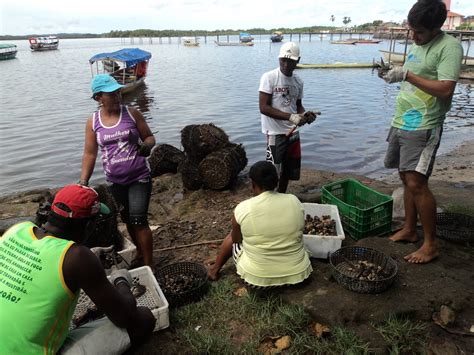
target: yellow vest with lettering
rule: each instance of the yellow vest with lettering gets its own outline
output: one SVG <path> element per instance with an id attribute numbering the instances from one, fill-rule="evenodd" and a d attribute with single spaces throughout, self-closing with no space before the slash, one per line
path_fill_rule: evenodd
<path id="1" fill-rule="evenodd" d="M 66 285 L 63 276 L 63 262 L 65 254 L 74 242 L 51 236 L 46 236 L 38 240 L 33 232 L 34 224 L 30 222 L 24 222 L 12 226 L 0 239 L 0 354 L 55 354 L 62 345 L 68 332 L 70 323 L 77 302 L 79 291 L 73 294 Z"/>

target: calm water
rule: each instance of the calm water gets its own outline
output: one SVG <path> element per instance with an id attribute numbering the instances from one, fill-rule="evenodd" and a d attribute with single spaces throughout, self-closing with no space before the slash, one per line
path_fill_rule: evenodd
<path id="1" fill-rule="evenodd" d="M 155 135 L 158 143 L 166 143 L 180 147 L 180 131 L 185 125 L 211 122 L 223 128 L 234 142 L 244 143 L 250 163 L 264 159 L 265 138 L 260 132 L 260 117 L 258 109 L 258 87 L 261 74 L 276 67 L 278 51 L 281 44 L 270 44 L 266 36 L 257 37 L 255 47 L 217 47 L 210 38 L 198 48 L 180 46 L 178 40 L 154 39 L 154 43 L 115 39 L 60 40 L 60 50 L 45 52 L 30 52 L 26 40 L 9 42 L 19 45 L 17 59 L 0 62 L 0 116 L 1 148 L 0 152 L 1 174 L 0 195 L 38 187 L 55 187 L 77 181 L 80 173 L 85 121 L 97 106 L 91 98 L 90 86 L 91 74 L 88 59 L 95 54 L 127 47 L 139 47 L 152 53 L 147 84 L 134 93 L 124 97 L 125 102 L 135 105 L 145 114 L 152 131 L 160 131 Z M 322 116 L 313 124 L 302 128 L 303 167 L 341 172 L 346 171 L 377 177 L 391 172 L 383 169 L 383 157 L 386 146 L 385 140 L 399 86 L 386 84 L 369 69 L 327 69 L 323 70 L 297 70 L 305 82 L 305 95 L 303 102 L 306 109 L 322 111 Z M 331 45 L 328 38 L 303 38 L 301 42 L 302 63 L 367 62 L 380 58 L 379 49 L 388 49 L 388 42 L 376 45 Z M 474 96 L 471 85 L 458 84 L 453 110 L 446 122 L 444 138 L 440 149 L 442 153 L 471 137 L 474 120 Z M 98 158 L 92 184 L 104 181 L 103 172 Z"/>

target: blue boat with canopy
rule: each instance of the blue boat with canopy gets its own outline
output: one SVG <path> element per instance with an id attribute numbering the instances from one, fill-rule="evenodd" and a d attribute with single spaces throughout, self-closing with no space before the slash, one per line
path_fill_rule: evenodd
<path id="1" fill-rule="evenodd" d="M 91 72 L 93 77 L 98 74 L 111 74 L 118 82 L 125 86 L 120 90 L 124 93 L 131 91 L 143 83 L 147 75 L 148 65 L 149 61 L 152 56 L 150 52 L 145 51 L 138 48 L 125 48 L 114 52 L 100 53 L 95 55 L 88 60 L 91 65 Z"/>
<path id="2" fill-rule="evenodd" d="M 242 43 L 251 43 L 254 39 L 250 34 L 245 32 L 241 32 L 239 35 L 239 41 Z"/>

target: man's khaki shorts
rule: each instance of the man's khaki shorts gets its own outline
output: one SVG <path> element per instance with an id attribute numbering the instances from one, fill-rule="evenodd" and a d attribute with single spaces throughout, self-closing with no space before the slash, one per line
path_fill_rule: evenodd
<path id="1" fill-rule="evenodd" d="M 437 151 L 438 150 L 443 129 L 440 126 L 432 129 L 411 131 L 391 127 L 387 138 L 388 146 L 384 163 L 386 168 L 397 168 L 399 172 L 415 171 L 428 177 L 431 175 Z"/>

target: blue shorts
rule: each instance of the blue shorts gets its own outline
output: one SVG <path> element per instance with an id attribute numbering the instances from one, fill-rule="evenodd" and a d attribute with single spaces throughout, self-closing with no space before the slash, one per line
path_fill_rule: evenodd
<path id="1" fill-rule="evenodd" d="M 152 187 L 151 180 L 147 179 L 134 182 L 128 185 L 112 184 L 110 188 L 112 194 L 117 203 L 120 205 L 120 212 L 123 222 L 127 224 L 141 226 L 148 226 L 148 210 Z"/>

